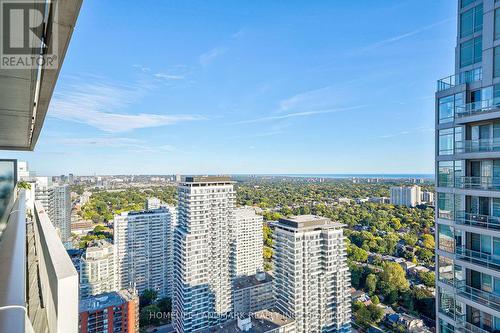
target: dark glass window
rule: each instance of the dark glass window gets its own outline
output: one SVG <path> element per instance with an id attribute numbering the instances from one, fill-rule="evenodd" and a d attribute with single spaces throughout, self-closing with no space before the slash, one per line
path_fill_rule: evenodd
<path id="1" fill-rule="evenodd" d="M 482 36 L 463 42 L 460 46 L 460 66 L 462 67 L 470 65 L 482 61 Z"/>
<path id="2" fill-rule="evenodd" d="M 461 0 L 461 8 L 463 8 L 473 3 L 476 0 Z"/>
<path id="3" fill-rule="evenodd" d="M 500 46 L 496 46 L 494 50 L 494 77 L 500 77 Z"/>
<path id="4" fill-rule="evenodd" d="M 463 37 L 469 36 L 473 33 L 478 32 L 482 30 L 483 20 L 483 5 L 481 4 L 465 12 L 460 15 L 460 36 Z"/>

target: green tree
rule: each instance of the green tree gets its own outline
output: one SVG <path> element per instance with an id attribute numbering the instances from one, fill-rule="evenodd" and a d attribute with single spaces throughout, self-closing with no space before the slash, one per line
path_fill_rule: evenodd
<path id="1" fill-rule="evenodd" d="M 374 274 L 368 274 L 365 281 L 365 286 L 366 290 L 369 294 L 373 294 L 375 292 L 377 285 L 378 279 L 376 275 Z"/>
<path id="2" fill-rule="evenodd" d="M 360 304 L 359 308 L 355 313 L 355 320 L 357 324 L 365 328 L 369 327 L 373 324 L 371 313 L 368 309 L 364 304 Z"/>
<path id="3" fill-rule="evenodd" d="M 434 250 L 435 245 L 435 241 L 433 235 L 429 234 L 424 234 L 422 238 L 422 244 L 425 248 L 430 250 Z"/>
<path id="4" fill-rule="evenodd" d="M 368 258 L 368 252 L 361 248 L 360 248 L 353 244 L 350 244 L 347 250 L 348 257 L 352 260 L 359 262 L 366 262 Z"/>
<path id="5" fill-rule="evenodd" d="M 393 287 L 397 290 L 405 290 L 409 288 L 409 282 L 406 278 L 406 274 L 402 267 L 396 263 L 388 262 L 383 264 L 383 271 L 381 274 L 381 280 L 388 285 Z"/>
<path id="6" fill-rule="evenodd" d="M 380 301 L 378 296 L 376 295 L 372 296 L 371 299 L 372 303 L 376 305 L 380 304 Z"/>
<path id="7" fill-rule="evenodd" d="M 435 273 L 431 271 L 427 272 L 423 272 L 423 271 L 419 273 L 419 278 L 422 283 L 428 287 L 434 287 L 435 285 Z"/>
<path id="8" fill-rule="evenodd" d="M 152 325 L 156 326 L 160 324 L 161 314 L 160 308 L 157 306 L 152 304 L 141 308 L 139 316 L 139 322 L 141 327 Z"/>
<path id="9" fill-rule="evenodd" d="M 384 316 L 384 312 L 382 308 L 374 304 L 371 304 L 367 306 L 367 309 L 370 313 L 371 322 L 374 323 L 378 323 L 383 317 Z"/>
<path id="10" fill-rule="evenodd" d="M 268 225 L 264 225 L 263 227 L 264 243 L 266 246 L 271 247 L 273 246 L 272 234 L 272 230 Z"/>
<path id="11" fill-rule="evenodd" d="M 158 294 L 158 292 L 152 289 L 147 289 L 143 291 L 139 298 L 140 300 L 140 306 L 141 308 L 147 306 L 148 306 L 154 302 L 157 298 Z"/>
<path id="12" fill-rule="evenodd" d="M 272 258 L 273 252 L 272 248 L 265 246 L 263 248 L 263 253 L 264 259 L 269 260 Z"/>
<path id="13" fill-rule="evenodd" d="M 28 190 L 31 189 L 31 184 L 25 181 L 20 181 L 17 183 L 17 187 L 20 189 L 24 189 Z"/>

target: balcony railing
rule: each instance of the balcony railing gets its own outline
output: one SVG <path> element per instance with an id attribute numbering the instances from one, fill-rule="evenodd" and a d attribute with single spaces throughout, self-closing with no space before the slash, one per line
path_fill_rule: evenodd
<path id="1" fill-rule="evenodd" d="M 489 99 L 470 103 L 468 103 L 462 106 L 455 107 L 455 117 L 460 118 L 479 114 L 488 113 L 496 111 L 499 111 L 500 105 L 500 98 L 493 98 Z"/>
<path id="2" fill-rule="evenodd" d="M 47 317 L 49 332 L 72 332 L 76 333 L 78 330 L 78 315 L 79 311 L 78 290 L 78 274 L 57 233 L 57 232 L 40 202 L 35 202 L 34 213 L 34 229 L 36 244 L 36 251 L 38 256 L 39 268 L 40 282 L 43 301 L 47 312 Z"/>
<path id="3" fill-rule="evenodd" d="M 39 204 L 35 204 L 34 214 L 27 215 L 25 190 L 20 190 L 16 188 L 12 193 L 4 214 L 0 221 L 5 227 L 0 239 L 0 313 L 0 332 L 78 332 L 78 275 L 56 231 L 48 217 Z"/>
<path id="4" fill-rule="evenodd" d="M 497 270 L 500 269 L 500 256 L 493 255 L 473 250 L 467 249 L 463 246 L 456 246 L 456 255 L 457 259 L 469 262 L 475 264 L 480 265 L 484 267 Z"/>
<path id="5" fill-rule="evenodd" d="M 437 81 L 437 90 L 442 91 L 446 90 L 458 85 L 475 82 L 482 80 L 482 68 L 478 67 L 469 71 L 465 71 L 461 73 L 449 76 L 441 79 Z"/>
<path id="6" fill-rule="evenodd" d="M 457 326 L 455 332 L 474 333 L 491 333 L 487 331 L 470 323 L 469 323 L 463 318 L 457 318 L 456 320 L 456 324 Z"/>
<path id="7" fill-rule="evenodd" d="M 455 149 L 454 153 L 465 153 L 488 152 L 492 152 L 496 151 L 500 152 L 500 138 L 493 138 L 491 139 L 487 139 L 469 140 L 459 141 L 455 142 Z"/>
<path id="8" fill-rule="evenodd" d="M 497 311 L 500 311 L 500 297 L 492 293 L 477 289 L 473 287 L 465 285 L 459 285 L 457 288 L 457 293 L 461 296 L 465 298 L 475 302 L 491 308 Z"/>
<path id="9" fill-rule="evenodd" d="M 480 227 L 486 229 L 496 230 L 500 230 L 500 217 L 498 217 L 487 215 L 471 213 L 463 211 L 459 211 L 455 213 L 455 223 L 457 224 L 476 227 Z"/>
<path id="10" fill-rule="evenodd" d="M 10 196 L 10 200 L 6 207 L 3 217 L 0 217 L 1 222 L 4 226 L 0 242 L 0 305 L 3 309 L 0 312 L 0 332 L 33 332 L 32 326 L 27 318 L 26 273 L 26 225 L 25 192 L 14 189 Z"/>
<path id="11" fill-rule="evenodd" d="M 458 182 L 454 185 L 457 187 L 466 189 L 489 190 L 496 191 L 500 190 L 500 177 L 488 177 L 484 176 L 474 177 L 468 176 L 464 177 L 457 178 Z"/>

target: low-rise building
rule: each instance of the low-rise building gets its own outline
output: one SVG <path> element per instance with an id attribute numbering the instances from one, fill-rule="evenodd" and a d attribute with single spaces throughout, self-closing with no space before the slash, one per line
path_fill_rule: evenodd
<path id="1" fill-rule="evenodd" d="M 242 317 L 237 317 L 237 318 L 207 329 L 202 330 L 200 333 L 234 333 L 241 332 L 264 333 L 295 333 L 295 321 L 289 317 L 285 316 L 274 310 L 262 310 L 250 316 Z"/>
<path id="2" fill-rule="evenodd" d="M 79 332 L 84 333 L 94 333 L 121 332 L 134 333 L 139 332 L 139 298 L 136 293 L 125 290 L 120 290 L 122 291 L 106 293 L 86 298 L 80 301 L 79 328 Z"/>
<path id="3" fill-rule="evenodd" d="M 264 272 L 260 272 L 252 276 L 245 276 L 235 279 L 233 283 L 233 311 L 235 315 L 247 315 L 261 310 L 268 309 L 274 306 L 273 288 L 272 283 L 273 280 L 270 274 Z"/>

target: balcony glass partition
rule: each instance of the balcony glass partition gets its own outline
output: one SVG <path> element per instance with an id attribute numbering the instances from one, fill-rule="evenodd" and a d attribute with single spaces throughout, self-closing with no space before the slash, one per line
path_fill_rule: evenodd
<path id="1" fill-rule="evenodd" d="M 17 182 L 17 164 L 16 160 L 10 160 L 0 159 L 0 240 L 2 234 L 5 227 L 6 219 L 2 218 L 9 202 L 11 201 L 15 186 Z"/>
<path id="2" fill-rule="evenodd" d="M 437 90 L 442 91 L 446 90 L 458 85 L 475 82 L 482 80 L 483 75 L 482 74 L 482 66 L 474 69 L 467 71 L 462 72 L 458 74 L 449 76 L 438 80 L 437 85 Z"/>
<path id="3" fill-rule="evenodd" d="M 500 97 L 494 97 L 496 98 L 485 99 L 478 101 L 455 107 L 455 117 L 458 118 L 470 116 L 478 114 L 487 113 L 497 111 L 500 106 Z"/>

